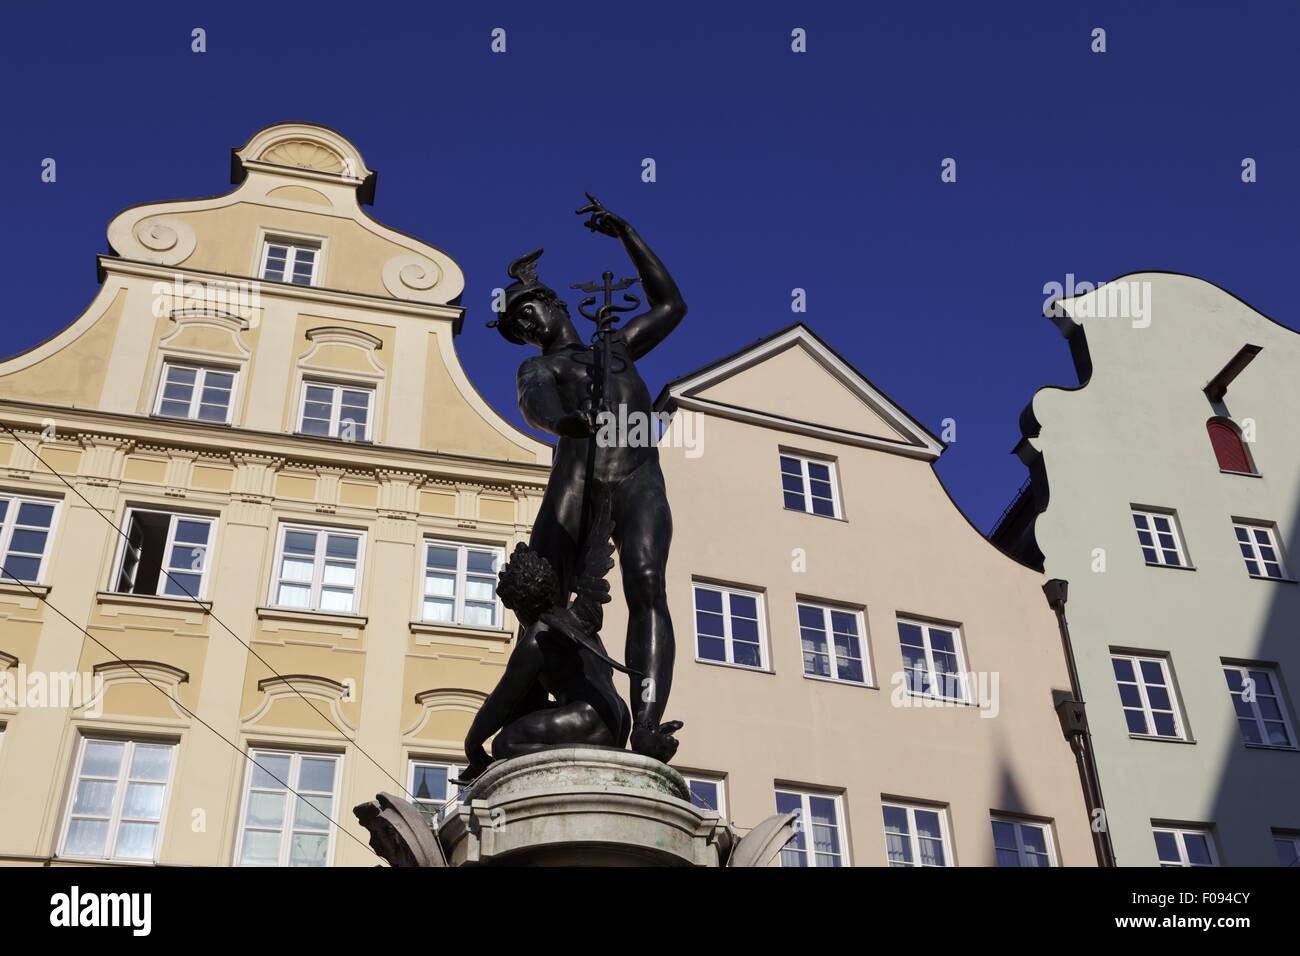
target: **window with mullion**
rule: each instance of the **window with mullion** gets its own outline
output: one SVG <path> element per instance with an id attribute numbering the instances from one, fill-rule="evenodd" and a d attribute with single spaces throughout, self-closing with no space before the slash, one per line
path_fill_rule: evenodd
<path id="1" fill-rule="evenodd" d="M 863 645 L 863 616 L 861 612 L 801 601 L 796 604 L 805 675 L 864 685 L 870 681 Z"/>
<path id="2" fill-rule="evenodd" d="M 841 517 L 833 462 L 784 453 L 780 457 L 780 462 L 784 503 L 787 509 L 836 518 Z"/>
<path id="3" fill-rule="evenodd" d="M 163 376 L 156 410 L 157 414 L 169 417 L 222 424 L 229 424 L 235 378 L 235 372 L 205 367 L 167 362 L 164 366 Z"/>
<path id="4" fill-rule="evenodd" d="M 1253 577 L 1285 580 L 1288 576 L 1274 530 L 1271 526 L 1241 522 L 1235 522 L 1234 532 L 1248 572 Z"/>
<path id="5" fill-rule="evenodd" d="M 42 580 L 58 505 L 57 499 L 39 498 L 0 494 L 0 581 L 19 581 L 36 584 Z"/>
<path id="6" fill-rule="evenodd" d="M 997 867 L 1055 867 L 1054 851 L 1049 828 L 1046 824 L 995 816 L 991 820 Z"/>
<path id="7" fill-rule="evenodd" d="M 933 624 L 920 621 L 899 618 L 897 624 L 908 690 L 915 694 L 960 702 L 970 702 L 970 695 L 960 631 L 959 627 Z"/>
<path id="8" fill-rule="evenodd" d="M 304 381 L 303 396 L 299 427 L 301 434 L 338 438 L 347 441 L 370 441 L 370 422 L 374 393 L 373 388 Z"/>
<path id="9" fill-rule="evenodd" d="M 1145 561 L 1149 565 L 1158 565 L 1176 567 L 1188 567 L 1189 565 L 1174 514 L 1133 509 L 1132 517 Z"/>
<path id="10" fill-rule="evenodd" d="M 1112 654 L 1112 664 L 1129 733 L 1138 736 L 1150 736 L 1174 739 L 1185 739 L 1181 714 L 1177 704 L 1171 669 L 1165 658 Z"/>
<path id="11" fill-rule="evenodd" d="M 1214 867 L 1218 865 L 1211 834 L 1209 830 L 1169 827 L 1152 827 L 1160 867 Z"/>
<path id="12" fill-rule="evenodd" d="M 896 803 L 883 803 L 882 808 L 888 865 L 892 867 L 946 867 L 952 865 L 947 846 L 948 840 L 946 812 L 943 808 Z"/>
<path id="13" fill-rule="evenodd" d="M 348 614 L 356 613 L 364 535 L 360 532 L 343 531 L 309 526 L 283 525 L 280 535 L 274 598 L 274 605 L 286 608 Z"/>
<path id="14" fill-rule="evenodd" d="M 1247 744 L 1295 749 L 1296 739 L 1284 706 L 1279 684 L 1274 669 L 1265 667 L 1229 664 L 1224 663 L 1223 668 L 1241 735 Z"/>
<path id="15" fill-rule="evenodd" d="M 332 754 L 251 749 L 236 856 L 236 866 L 269 866 L 318 867 L 328 865 L 332 856 L 334 808 L 341 758 Z"/>
<path id="16" fill-rule="evenodd" d="M 320 249 L 318 246 L 273 239 L 265 242 L 262 273 L 262 278 L 274 281 L 307 286 L 314 285 L 315 281 Z"/>
<path id="17" fill-rule="evenodd" d="M 697 659 L 706 662 L 733 664 L 758 669 L 766 668 L 764 624 L 761 596 L 757 593 L 697 583 L 694 587 L 697 651 Z"/>
<path id="18" fill-rule="evenodd" d="M 686 774 L 684 778 L 687 784 L 691 803 L 701 809 L 716 811 L 726 820 L 725 784 L 721 777 L 705 776 Z"/>
<path id="19" fill-rule="evenodd" d="M 206 594 L 209 558 L 216 519 L 197 515 L 128 508 L 121 560 L 112 588 L 119 593 L 202 599 Z"/>
<path id="20" fill-rule="evenodd" d="M 839 867 L 848 865 L 847 851 L 843 842 L 842 803 L 840 796 L 780 788 L 776 792 L 776 813 L 796 812 L 795 836 L 780 853 L 780 864 L 784 867 Z"/>
<path id="21" fill-rule="evenodd" d="M 463 768 L 456 763 L 419 759 L 412 759 L 409 763 L 409 779 L 408 788 L 414 804 L 430 823 L 434 822 L 439 814 L 459 800 L 464 788 L 458 786 L 452 782 Z"/>
<path id="22" fill-rule="evenodd" d="M 424 621 L 485 628 L 501 628 L 502 612 L 495 591 L 504 550 L 491 547 L 440 541 L 426 541 L 422 616 Z"/>
<path id="23" fill-rule="evenodd" d="M 167 792 L 170 781 L 174 744 L 82 737 L 60 844 L 60 856 L 150 863 L 156 860 Z"/>

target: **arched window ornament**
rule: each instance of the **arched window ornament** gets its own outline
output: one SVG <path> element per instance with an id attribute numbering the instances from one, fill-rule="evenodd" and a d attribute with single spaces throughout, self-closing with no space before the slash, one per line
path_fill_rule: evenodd
<path id="1" fill-rule="evenodd" d="M 1206 428 L 1219 466 L 1222 471 L 1246 474 L 1258 474 L 1239 429 L 1230 419 L 1216 417 L 1208 420 Z"/>

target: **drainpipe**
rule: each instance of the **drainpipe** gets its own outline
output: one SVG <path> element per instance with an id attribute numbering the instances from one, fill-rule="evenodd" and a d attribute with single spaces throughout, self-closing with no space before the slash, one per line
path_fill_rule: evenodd
<path id="1" fill-rule="evenodd" d="M 1066 659 L 1072 697 L 1058 702 L 1056 709 L 1064 735 L 1069 742 L 1076 759 L 1084 792 L 1098 865 L 1104 867 L 1116 867 L 1113 847 L 1110 839 L 1100 782 L 1097 772 L 1095 755 L 1087 722 L 1065 610 L 1068 593 L 1068 582 L 1055 577 L 1044 584 L 1043 589 L 1049 605 L 1055 613 Z"/>

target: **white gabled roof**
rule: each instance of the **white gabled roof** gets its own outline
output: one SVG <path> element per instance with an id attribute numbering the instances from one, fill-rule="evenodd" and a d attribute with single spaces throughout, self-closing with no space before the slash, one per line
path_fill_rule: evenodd
<path id="1" fill-rule="evenodd" d="M 668 383 L 657 402 L 659 410 L 687 409 L 781 430 L 929 460 L 935 460 L 944 450 L 944 444 L 869 381 L 869 380 L 800 322 L 720 360 Z M 742 387 L 747 371 L 770 361 L 785 361 L 788 373 L 827 375 L 825 386 L 834 381 L 843 389 L 831 389 L 827 402 L 804 404 L 818 407 L 792 408 L 779 394 L 770 396 L 762 388 Z M 800 378 L 813 392 L 817 383 Z M 792 361 L 791 349 L 797 349 L 800 361 Z"/>

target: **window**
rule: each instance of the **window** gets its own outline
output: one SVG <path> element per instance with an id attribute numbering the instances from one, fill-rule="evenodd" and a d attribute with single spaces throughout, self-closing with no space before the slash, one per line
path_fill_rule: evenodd
<path id="1" fill-rule="evenodd" d="M 1160 867 L 1212 867 L 1218 865 L 1210 831 L 1203 829 L 1177 828 L 1155 826 L 1153 830 Z"/>
<path id="2" fill-rule="evenodd" d="M 1174 698 L 1174 691 L 1168 661 L 1163 658 L 1112 654 L 1112 664 L 1128 729 L 1131 735 L 1185 739 L 1181 716 Z"/>
<path id="3" fill-rule="evenodd" d="M 235 372 L 190 365 L 167 362 L 164 366 L 161 386 L 156 409 L 157 414 L 169 417 L 224 424 L 230 421 Z"/>
<path id="4" fill-rule="evenodd" d="M 1281 691 L 1275 670 L 1257 665 L 1238 665 L 1224 663 L 1223 668 L 1241 734 L 1245 742 L 1253 745 L 1292 748 L 1296 746 L 1295 736 L 1283 706 Z"/>
<path id="5" fill-rule="evenodd" d="M 998 867 L 1049 867 L 1057 865 L 1049 825 L 1011 818 L 994 816 L 991 822 Z"/>
<path id="6" fill-rule="evenodd" d="M 206 591 L 208 560 L 215 519 L 192 515 L 139 509 L 128 509 L 125 542 L 113 590 L 118 593 L 202 599 Z"/>
<path id="7" fill-rule="evenodd" d="M 697 646 L 697 660 L 731 664 L 759 669 L 765 668 L 764 627 L 760 594 L 695 583 L 694 591 Z"/>
<path id="8" fill-rule="evenodd" d="M 892 867 L 944 867 L 953 865 L 947 847 L 949 841 L 945 811 L 940 808 L 890 803 L 882 804 L 888 864 Z"/>
<path id="9" fill-rule="evenodd" d="M 1234 532 L 1248 572 L 1252 577 L 1284 580 L 1288 578 L 1288 573 L 1284 564 L 1273 526 L 1238 522 L 1234 522 Z"/>
<path id="10" fill-rule="evenodd" d="M 342 439 L 346 441 L 370 441 L 370 421 L 374 392 L 373 388 L 304 382 L 299 432 L 303 434 Z"/>
<path id="11" fill-rule="evenodd" d="M 1274 830 L 1272 834 L 1280 866 L 1300 868 L 1300 834 L 1288 831 Z"/>
<path id="12" fill-rule="evenodd" d="M 908 690 L 914 694 L 963 702 L 970 702 L 959 628 L 936 625 L 899 618 L 898 627 Z"/>
<path id="13" fill-rule="evenodd" d="M 408 787 L 415 805 L 426 818 L 432 824 L 440 811 L 451 802 L 458 800 L 463 790 L 451 782 L 463 769 L 457 764 L 424 760 L 411 760 Z"/>
<path id="14" fill-rule="evenodd" d="M 334 755 L 253 749 L 249 754 L 251 759 L 244 798 L 236 862 L 237 866 L 326 866 L 332 858 L 334 806 L 340 758 Z"/>
<path id="15" fill-rule="evenodd" d="M 862 613 L 799 601 L 797 609 L 805 675 L 861 684 L 868 683 L 869 679 L 866 668 L 861 639 L 864 630 Z"/>
<path id="16" fill-rule="evenodd" d="M 315 285 L 320 257 L 320 245 L 279 239 L 267 239 L 264 248 L 261 275 L 263 279 L 306 286 Z"/>
<path id="17" fill-rule="evenodd" d="M 0 580 L 13 580 L 36 584 L 43 579 L 49 542 L 54 523 L 58 503 L 55 499 L 35 498 L 0 494 Z"/>
<path id="18" fill-rule="evenodd" d="M 1247 448 L 1235 423 L 1225 418 L 1211 418 L 1207 423 L 1207 430 L 1219 468 L 1223 471 L 1244 474 L 1257 474 Z"/>
<path id="19" fill-rule="evenodd" d="M 425 565 L 422 615 L 424 621 L 487 628 L 501 628 L 502 614 L 495 590 L 503 557 L 503 549 L 432 541 L 425 543 Z"/>
<path id="20" fill-rule="evenodd" d="M 1144 558 L 1147 564 L 1175 567 L 1189 567 L 1174 514 L 1143 511 L 1134 509 L 1132 515 Z"/>
<path id="21" fill-rule="evenodd" d="M 277 576 L 274 586 L 274 604 L 279 607 L 348 614 L 356 613 L 364 536 L 362 533 L 306 526 L 284 525 L 281 529 L 278 546 Z"/>
<path id="22" fill-rule="evenodd" d="M 780 864 L 784 867 L 838 867 L 848 865 L 847 852 L 843 844 L 842 805 L 840 796 L 780 789 L 776 791 L 776 813 L 796 812 L 795 836 L 780 853 Z M 811 842 L 807 837 L 811 828 Z"/>
<path id="23" fill-rule="evenodd" d="M 726 820 L 726 814 L 725 789 L 723 779 L 719 777 L 696 776 L 687 774 L 685 778 L 690 794 L 690 802 L 700 809 L 716 811 Z"/>
<path id="24" fill-rule="evenodd" d="M 173 760 L 174 745 L 132 740 L 82 738 L 77 759 L 73 786 L 60 843 L 60 856 L 121 861 L 156 862 L 160 832 Z"/>
<path id="25" fill-rule="evenodd" d="M 790 454 L 781 454 L 780 461 L 784 504 L 787 509 L 836 518 L 841 517 L 838 493 L 836 487 L 834 463 Z"/>

